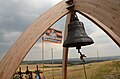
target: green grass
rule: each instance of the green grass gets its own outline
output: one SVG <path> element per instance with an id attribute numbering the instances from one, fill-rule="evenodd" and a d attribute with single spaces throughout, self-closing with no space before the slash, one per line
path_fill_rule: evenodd
<path id="1" fill-rule="evenodd" d="M 120 79 L 120 60 L 114 60 L 112 61 L 107 61 L 101 62 L 97 63 L 99 62 L 94 63 L 90 63 L 85 65 L 87 74 L 87 78 L 90 79 Z M 68 69 L 67 72 L 67 79 L 85 79 L 84 71 L 83 69 L 83 65 L 69 65 L 67 69 Z M 62 79 L 62 67 L 55 67 L 54 70 L 54 79 Z M 46 78 L 47 79 L 53 79 L 52 72 L 52 68 L 46 66 L 45 69 L 44 75 Z M 32 65 L 31 68 L 32 69 L 33 69 Z"/>
<path id="2" fill-rule="evenodd" d="M 98 70 L 97 68 L 97 72 L 98 71 L 92 79 L 120 79 L 120 61 L 113 61 L 111 62 L 110 62 L 106 64 L 101 65 Z"/>
<path id="3" fill-rule="evenodd" d="M 86 65 L 87 77 L 89 79 L 120 79 L 120 61 L 108 61 L 104 62 L 94 63 L 88 64 Z M 82 66 L 78 65 L 79 66 L 74 66 L 68 67 L 68 74 L 67 78 L 70 79 L 85 79 L 83 68 Z"/>

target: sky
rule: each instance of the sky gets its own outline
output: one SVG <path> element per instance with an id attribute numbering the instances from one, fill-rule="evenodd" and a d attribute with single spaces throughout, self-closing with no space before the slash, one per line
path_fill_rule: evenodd
<path id="1" fill-rule="evenodd" d="M 14 43 L 17 39 L 25 30 L 30 25 L 31 25 L 34 20 L 50 8 L 62 0 L 0 0 L 0 60 L 1 60 L 9 49 Z M 95 43 L 93 45 L 82 47 L 81 52 L 85 54 L 88 57 L 96 57 L 97 55 L 97 50 L 99 54 L 99 56 L 120 56 L 120 49 L 105 33 L 94 24 L 83 16 L 79 14 L 77 14 L 81 22 L 82 21 L 84 23 L 87 34 L 93 39 Z M 54 59 L 62 59 L 62 50 L 63 52 L 62 44 L 57 44 L 46 42 L 44 44 L 44 56 L 45 60 L 51 59 L 51 49 L 53 49 L 54 57 Z M 41 38 L 40 38 L 28 53 L 24 60 L 41 60 L 42 58 L 42 49 Z M 66 16 L 62 18 L 52 26 L 54 28 L 60 30 L 62 30 L 64 36 L 64 30 L 65 26 Z M 70 48 L 69 51 L 69 58 L 78 58 L 79 56 L 76 49 L 74 48 Z"/>

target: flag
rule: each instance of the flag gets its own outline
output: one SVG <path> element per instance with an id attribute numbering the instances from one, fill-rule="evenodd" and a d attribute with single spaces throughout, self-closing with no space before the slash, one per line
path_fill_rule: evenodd
<path id="1" fill-rule="evenodd" d="M 55 28 L 49 28 L 44 34 L 42 40 L 48 42 L 58 43 L 62 43 L 62 31 L 54 29 Z"/>

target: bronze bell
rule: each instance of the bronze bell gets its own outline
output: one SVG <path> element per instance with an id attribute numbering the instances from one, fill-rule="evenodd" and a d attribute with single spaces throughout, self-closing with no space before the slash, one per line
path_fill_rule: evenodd
<path id="1" fill-rule="evenodd" d="M 86 34 L 83 22 L 80 22 L 77 16 L 74 16 L 73 20 L 69 23 L 71 24 L 68 24 L 68 35 L 66 39 L 63 44 L 63 47 L 76 47 L 78 49 L 82 47 L 80 46 L 84 46 L 89 45 L 94 43 L 92 39 Z"/>

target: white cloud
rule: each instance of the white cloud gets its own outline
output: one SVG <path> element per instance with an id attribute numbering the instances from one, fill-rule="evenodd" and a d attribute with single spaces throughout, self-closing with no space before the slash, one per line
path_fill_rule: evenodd
<path id="1" fill-rule="evenodd" d="M 49 0 L 47 1 L 52 2 L 53 6 L 54 5 L 64 0 Z"/>
<path id="2" fill-rule="evenodd" d="M 46 60 L 51 59 L 51 49 L 53 49 L 54 57 L 54 59 L 62 59 L 62 45 L 60 44 L 53 43 L 45 42 L 44 45 L 44 59 Z M 35 60 L 42 60 L 42 43 L 41 42 L 37 42 L 30 51 L 25 58 L 25 60 L 31 60 L 31 58 Z"/>
<path id="3" fill-rule="evenodd" d="M 0 58 L 1 58 L 13 43 L 27 27 L 28 26 L 39 16 L 50 8 L 54 5 L 63 0 L 0 0 L 0 37 Z M 94 45 L 88 46 L 82 48 L 82 52 L 86 54 L 88 56 L 96 56 L 96 54 L 97 48 L 101 54 L 103 54 L 100 56 L 109 55 L 120 55 L 119 52 L 120 50 L 111 39 L 94 24 L 93 23 L 82 16 L 78 14 L 80 21 L 84 22 L 85 28 L 88 35 L 93 38 L 95 42 L 95 47 Z M 62 58 L 62 45 L 49 43 L 45 43 L 45 59 L 51 59 L 51 48 L 55 49 L 54 50 L 54 55 L 55 59 L 58 58 L 56 59 Z M 26 57 L 25 59 L 35 60 L 40 59 L 41 59 L 41 55 L 42 47 L 41 42 L 39 39 L 38 41 L 30 51 Z M 53 27 L 57 29 L 61 30 L 64 32 L 65 21 L 66 17 L 64 17 L 56 23 Z M 71 49 L 70 47 L 69 57 L 72 58 L 79 57 L 79 54 L 78 54 L 76 49 L 75 48 Z M 111 53 L 115 51 L 117 53 Z M 107 53 L 109 52 L 110 54 Z M 96 46 L 97 44 L 97 47 Z"/>
<path id="4" fill-rule="evenodd" d="M 20 35 L 32 22 L 34 20 L 48 9 L 52 6 L 52 3 L 46 0 L 30 0 L 32 1 L 28 0 L 0 0 L 0 38 L 1 36 L 0 41 L 0 56 L 1 54 L 0 58 L 2 55 L 3 57 L 5 53 Z M 7 45 L 6 43 L 7 41 Z"/>
<path id="5" fill-rule="evenodd" d="M 21 35 L 21 32 L 17 32 L 13 31 L 15 32 L 6 32 L 4 35 L 4 40 L 7 42 L 14 42 L 16 39 L 17 38 Z"/>

